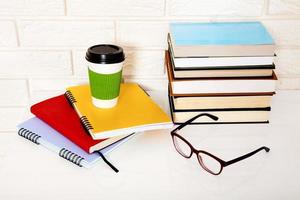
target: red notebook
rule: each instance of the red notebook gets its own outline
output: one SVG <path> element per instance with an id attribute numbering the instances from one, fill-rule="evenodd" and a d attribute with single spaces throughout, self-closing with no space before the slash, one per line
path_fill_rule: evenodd
<path id="1" fill-rule="evenodd" d="M 124 136 L 108 138 L 108 139 L 93 140 L 91 136 L 85 130 L 82 125 L 79 117 L 73 107 L 69 103 L 64 94 L 56 97 L 51 98 L 36 104 L 31 107 L 31 112 L 35 115 L 40 119 L 45 122 L 57 131 L 59 132 L 77 145 L 87 152 L 91 153 L 97 150 L 100 150 L 124 138 Z"/>

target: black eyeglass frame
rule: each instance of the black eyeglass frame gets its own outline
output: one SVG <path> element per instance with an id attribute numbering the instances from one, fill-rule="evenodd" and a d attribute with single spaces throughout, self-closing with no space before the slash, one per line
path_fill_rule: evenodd
<path id="1" fill-rule="evenodd" d="M 180 125 L 173 130 L 171 132 L 173 143 L 177 152 L 184 157 L 188 159 L 195 153 L 197 157 L 199 163 L 203 169 L 210 173 L 214 175 L 218 175 L 222 172 L 223 168 L 230 165 L 245 159 L 263 150 L 264 150 L 269 153 L 270 149 L 269 147 L 263 146 L 251 152 L 244 155 L 228 161 L 225 161 L 210 153 L 202 150 L 198 150 L 193 147 L 190 142 L 189 142 L 183 137 L 177 133 L 180 130 L 186 126 L 190 124 L 195 120 L 199 118 L 199 117 L 206 116 L 216 121 L 218 120 L 218 117 L 207 113 L 201 113 L 192 118 L 188 120 L 184 123 Z M 207 168 L 203 163 L 202 159 L 201 161 L 201 156 L 199 156 L 199 153 L 205 154 L 213 158 L 220 163 L 220 168 L 219 172 L 216 173 Z M 191 150 L 190 155 L 186 155 L 179 151 L 181 150 L 177 148 L 175 138 L 176 137 L 180 138 L 183 141 L 189 146 Z"/>

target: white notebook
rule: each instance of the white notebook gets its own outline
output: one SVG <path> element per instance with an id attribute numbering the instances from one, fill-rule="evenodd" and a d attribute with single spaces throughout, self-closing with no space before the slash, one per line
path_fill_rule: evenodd
<path id="1" fill-rule="evenodd" d="M 43 146 L 57 154 L 61 157 L 81 167 L 89 168 L 94 165 L 97 161 L 101 160 L 100 154 L 96 152 L 91 154 L 89 154 L 76 145 L 58 132 L 42 121 L 35 117 L 34 117 L 18 125 L 19 131 L 18 129 L 18 134 L 36 144 Z M 104 156 L 113 150 L 133 136 L 133 133 L 131 135 L 105 148 L 100 151 Z"/>

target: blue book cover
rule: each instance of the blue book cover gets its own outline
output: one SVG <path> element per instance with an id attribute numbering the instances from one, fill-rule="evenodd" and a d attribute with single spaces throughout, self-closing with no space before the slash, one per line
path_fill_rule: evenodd
<path id="1" fill-rule="evenodd" d="M 258 22 L 217 22 L 213 23 L 170 23 L 170 31 L 174 44 L 180 46 L 203 45 L 273 45 L 274 41 L 262 23 Z"/>
<path id="2" fill-rule="evenodd" d="M 89 154 L 76 145 L 68 139 L 39 119 L 35 117 L 27 120 L 19 125 L 18 126 L 19 131 L 18 132 L 19 135 L 35 143 L 45 147 L 50 150 L 56 153 L 63 158 L 66 159 L 79 166 L 82 166 L 88 168 L 92 166 L 95 162 L 102 158 L 97 152 Z M 100 151 L 103 155 L 105 155 L 129 139 L 133 134 L 132 134 L 105 148 Z"/>

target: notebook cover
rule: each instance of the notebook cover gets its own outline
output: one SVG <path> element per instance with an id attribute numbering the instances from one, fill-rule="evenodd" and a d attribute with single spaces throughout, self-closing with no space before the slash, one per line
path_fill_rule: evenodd
<path id="1" fill-rule="evenodd" d="M 170 28 L 171 34 L 175 44 L 179 46 L 198 45 L 266 45 L 270 45 L 274 44 L 274 41 L 262 23 L 258 22 L 216 22 L 214 23 L 171 23 Z"/>
<path id="2" fill-rule="evenodd" d="M 62 157 L 80 166 L 91 167 L 97 160 L 102 159 L 98 153 L 94 153 L 90 154 L 86 152 L 58 132 L 48 125 L 39 119 L 34 117 L 18 125 L 19 130 L 24 130 L 18 132 L 18 134 L 29 140 L 41 145 L 58 154 Z M 104 155 L 111 151 L 123 142 L 122 140 L 100 151 Z M 35 134 L 35 137 L 32 135 Z"/>
<path id="3" fill-rule="evenodd" d="M 83 120 L 94 139 L 110 136 L 115 136 L 125 134 L 129 132 L 138 132 L 148 130 L 169 128 L 173 125 L 168 115 L 145 93 L 143 89 L 138 86 L 138 84 L 130 83 L 121 84 L 119 100 L 117 105 L 113 108 L 107 109 L 96 108 L 92 103 L 89 85 L 71 87 L 67 89 L 69 95 L 72 95 L 73 103 L 79 115 Z"/>
<path id="4" fill-rule="evenodd" d="M 66 137 L 79 146 L 88 153 L 92 153 L 91 148 L 96 145 L 99 145 L 99 150 L 121 139 L 122 137 L 111 138 L 107 139 L 93 140 L 90 135 L 86 132 L 81 123 L 80 119 L 72 106 L 66 98 L 65 95 L 59 95 L 36 104 L 31 107 L 31 111 L 32 113 L 55 129 Z M 102 145 L 98 143 L 104 143 Z"/>

